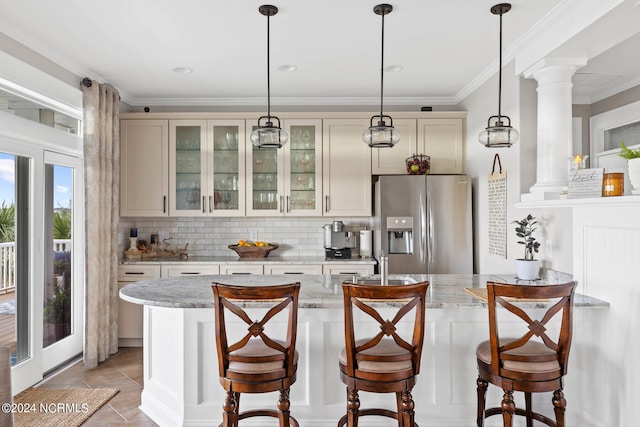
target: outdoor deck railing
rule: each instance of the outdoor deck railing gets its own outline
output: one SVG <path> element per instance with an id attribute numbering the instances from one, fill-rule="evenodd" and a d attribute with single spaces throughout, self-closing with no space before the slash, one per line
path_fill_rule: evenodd
<path id="1" fill-rule="evenodd" d="M 0 293 L 2 293 L 15 288 L 15 242 L 5 242 L 0 244 Z M 71 248 L 71 239 L 54 239 L 53 244 L 53 251 L 69 251 Z"/>

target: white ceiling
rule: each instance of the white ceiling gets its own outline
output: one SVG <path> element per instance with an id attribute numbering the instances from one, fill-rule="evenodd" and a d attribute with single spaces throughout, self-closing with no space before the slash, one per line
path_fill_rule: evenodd
<path id="1" fill-rule="evenodd" d="M 77 0 L 53 1 L 31 0 L 1 0 L 0 27 L 5 34 L 81 77 L 86 76 L 110 83 L 119 90 L 124 101 L 132 105 L 263 105 L 266 99 L 266 18 L 257 12 L 262 0 L 223 1 L 219 0 Z M 378 1 L 347 0 L 280 0 L 274 3 L 281 11 L 271 19 L 271 95 L 273 105 L 377 105 L 380 94 L 380 41 L 381 18 L 371 10 Z M 457 103 L 483 75 L 491 75 L 497 70 L 499 18 L 488 11 L 496 0 L 397 0 L 392 2 L 395 11 L 385 17 L 385 66 L 402 65 L 402 71 L 384 74 L 385 105 L 449 105 Z M 623 67 L 612 70 L 611 61 L 640 45 L 640 37 L 631 37 L 621 51 L 609 50 L 588 63 L 576 78 L 576 92 L 585 99 L 603 93 L 603 87 L 635 79 L 640 73 L 637 61 L 626 60 Z M 567 5 L 579 6 L 580 0 L 512 0 L 512 10 L 503 17 L 504 51 L 514 47 Z M 283 65 L 296 65 L 297 72 L 283 72 L 276 69 Z M 191 67 L 194 73 L 182 74 L 171 71 L 177 67 Z M 517 52 L 513 52 L 504 59 L 512 59 Z"/>

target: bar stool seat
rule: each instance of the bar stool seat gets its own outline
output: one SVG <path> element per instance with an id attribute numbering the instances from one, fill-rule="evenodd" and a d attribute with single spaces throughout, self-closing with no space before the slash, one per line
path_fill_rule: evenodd
<path id="1" fill-rule="evenodd" d="M 386 286 L 355 284 L 346 282 L 342 284 L 344 300 L 345 332 L 345 346 L 338 354 L 341 381 L 347 386 L 347 413 L 339 420 L 338 425 L 358 426 L 359 416 L 377 415 L 396 419 L 399 427 L 414 427 L 414 402 L 411 393 L 420 369 L 420 363 L 424 338 L 425 304 L 428 281 L 410 285 Z M 379 408 L 360 409 L 359 391 L 396 394 L 396 411 Z M 375 320 L 379 325 L 380 331 L 374 337 L 360 338 L 364 333 L 359 329 L 364 322 L 354 321 L 354 312 L 361 311 Z M 385 320 L 377 309 L 372 304 L 384 302 L 383 308 L 394 308 L 395 314 L 391 320 Z M 404 316 L 413 313 L 406 321 L 409 333 L 403 334 L 400 327 Z"/>
<path id="2" fill-rule="evenodd" d="M 298 354 L 295 349 L 297 333 L 297 312 L 300 283 L 272 286 L 239 286 L 214 283 L 212 287 L 214 297 L 216 338 L 220 383 L 226 391 L 226 397 L 223 406 L 223 420 L 220 426 L 227 427 L 238 427 L 239 420 L 257 416 L 265 416 L 279 418 L 279 427 L 298 426 L 298 422 L 290 414 L 290 404 L 289 395 L 291 385 L 295 383 L 297 370 Z M 259 409 L 240 412 L 240 393 L 263 393 L 279 391 L 278 410 Z M 235 343 L 229 344 L 229 326 L 226 322 L 226 316 L 230 312 L 248 325 L 246 334 Z M 273 338 L 274 332 L 267 323 L 286 310 L 287 312 L 287 327 L 284 340 Z M 259 302 L 267 305 L 262 321 L 253 320 L 241 306 L 245 302 Z"/>
<path id="3" fill-rule="evenodd" d="M 565 427 L 564 417 L 566 402 L 563 391 L 563 378 L 566 374 L 572 333 L 572 307 L 576 281 L 563 284 L 551 285 L 528 285 L 488 282 L 487 286 L 490 339 L 479 344 L 476 351 L 478 369 L 477 390 L 478 401 L 477 416 L 477 427 L 483 427 L 485 418 L 494 415 L 502 415 L 504 427 L 512 426 L 514 415 L 524 416 L 528 427 L 532 427 L 534 419 L 551 427 Z M 531 394 L 537 392 L 553 392 L 552 402 L 555 415 L 555 421 L 542 414 L 532 411 Z M 498 317 L 512 313 L 509 319 L 513 328 L 514 319 L 524 325 L 522 336 L 507 338 L 499 334 Z M 504 395 L 500 407 L 485 409 L 486 392 L 490 383 L 503 389 Z M 550 306 L 541 316 L 534 316 L 533 312 L 520 304 L 548 299 Z M 525 409 L 517 408 L 513 396 L 514 390 L 524 392 L 525 398 Z M 548 331 L 549 322 L 557 316 L 561 319 L 557 336 Z M 497 306 L 500 306 L 506 310 L 496 310 Z"/>

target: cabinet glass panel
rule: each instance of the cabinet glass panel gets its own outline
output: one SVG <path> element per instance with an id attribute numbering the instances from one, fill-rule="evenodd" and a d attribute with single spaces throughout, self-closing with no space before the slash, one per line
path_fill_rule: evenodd
<path id="1" fill-rule="evenodd" d="M 198 126 L 176 126 L 175 170 L 176 190 L 175 200 L 176 210 L 202 210 L 201 182 L 201 162 L 203 142 L 200 137 L 202 129 Z"/>
<path id="2" fill-rule="evenodd" d="M 274 148 L 258 148 L 252 145 L 252 182 L 253 186 L 252 205 L 254 210 L 274 210 L 278 209 L 278 149 Z"/>
<path id="3" fill-rule="evenodd" d="M 214 162 L 213 173 L 213 184 L 214 192 L 213 209 L 218 210 L 237 210 L 239 207 L 240 183 L 239 176 L 239 126 L 214 126 L 214 135 L 213 158 Z"/>
<path id="4" fill-rule="evenodd" d="M 291 125 L 289 168 L 290 174 L 290 210 L 315 210 L 317 201 L 315 199 L 316 190 L 315 186 L 316 180 L 316 155 L 315 126 L 311 125 Z"/>

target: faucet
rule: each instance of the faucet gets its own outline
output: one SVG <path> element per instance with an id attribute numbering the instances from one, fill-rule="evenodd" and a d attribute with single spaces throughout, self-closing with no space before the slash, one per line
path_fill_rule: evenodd
<path id="1" fill-rule="evenodd" d="M 388 284 L 388 256 L 385 256 L 383 252 L 382 251 L 380 258 L 380 265 L 381 285 L 383 286 L 387 286 Z"/>

